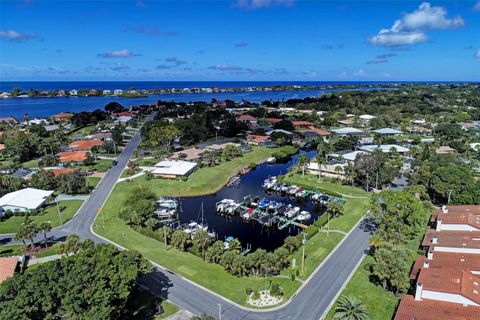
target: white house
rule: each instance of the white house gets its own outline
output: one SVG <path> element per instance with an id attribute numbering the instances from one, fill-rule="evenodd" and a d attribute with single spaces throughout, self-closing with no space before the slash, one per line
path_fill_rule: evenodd
<path id="1" fill-rule="evenodd" d="M 154 169 L 152 172 L 153 174 L 167 178 L 174 178 L 178 177 L 187 176 L 197 167 L 197 162 L 183 161 L 164 160 L 156 164 Z"/>
<path id="2" fill-rule="evenodd" d="M 106 89 L 108 90 L 103 90 L 102 93 L 104 95 L 111 95 L 111 90 Z"/>
<path id="3" fill-rule="evenodd" d="M 361 115 L 359 117 L 360 120 L 367 122 L 377 117 L 374 117 L 376 116 L 365 114 Z"/>
<path id="4" fill-rule="evenodd" d="M 334 129 L 330 130 L 335 134 L 341 136 L 360 135 L 362 135 L 366 133 L 362 130 L 356 128 L 346 127 L 347 128 L 342 128 Z"/>
<path id="5" fill-rule="evenodd" d="M 24 212 L 32 210 L 37 209 L 43 205 L 48 197 L 52 195 L 54 191 L 43 190 L 31 188 L 27 188 L 9 193 L 0 198 L 0 211 L 19 211 Z"/>
<path id="6" fill-rule="evenodd" d="M 391 144 L 386 144 L 384 145 L 364 145 L 359 147 L 359 149 L 364 151 L 371 152 L 372 152 L 377 149 L 385 153 L 390 152 L 391 149 L 395 149 L 397 153 L 403 154 L 409 152 L 409 149 L 405 147 L 397 145 Z"/>
<path id="7" fill-rule="evenodd" d="M 122 95 L 123 94 L 123 90 L 119 89 L 115 89 L 117 90 L 114 90 L 113 94 L 116 95 Z"/>
<path id="8" fill-rule="evenodd" d="M 392 128 L 383 128 L 379 129 L 373 130 L 374 133 L 381 135 L 392 136 L 399 135 L 403 134 L 403 132 L 399 130 Z"/>
<path id="9" fill-rule="evenodd" d="M 72 90 L 70 90 L 69 93 L 70 96 L 77 96 L 78 95 L 78 91 L 74 89 Z"/>

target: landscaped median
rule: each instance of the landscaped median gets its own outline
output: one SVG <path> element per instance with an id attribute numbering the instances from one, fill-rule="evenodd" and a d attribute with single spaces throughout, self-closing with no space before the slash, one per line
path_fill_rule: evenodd
<path id="1" fill-rule="evenodd" d="M 64 223 L 71 219 L 75 214 L 78 210 L 83 202 L 83 200 L 66 200 L 58 202 L 58 209 L 56 203 L 47 208 L 43 214 L 34 215 L 30 215 L 29 218 L 37 225 L 44 222 L 50 222 L 53 228 L 61 225 L 60 218 L 58 214 L 58 210 L 61 210 L 62 218 Z M 20 227 L 20 226 L 25 220 L 25 216 L 13 216 L 5 220 L 0 222 L 0 234 L 16 233 Z"/>
<path id="2" fill-rule="evenodd" d="M 283 290 L 283 302 L 287 301 L 301 285 L 301 281 L 292 280 L 287 269 L 282 275 L 269 278 L 261 277 L 237 277 L 228 272 L 220 265 L 206 262 L 196 255 L 186 252 L 181 252 L 170 246 L 167 251 L 163 243 L 143 235 L 128 227 L 124 221 L 118 217 L 124 205 L 124 199 L 136 186 L 143 185 L 149 186 L 158 196 L 167 195 L 182 197 L 204 195 L 214 193 L 223 187 L 231 177 L 243 169 L 270 157 L 277 149 L 257 147 L 251 152 L 241 157 L 214 167 L 200 169 L 193 173 L 187 181 L 156 179 L 148 180 L 143 176 L 134 179 L 127 183 L 118 183 L 111 194 L 104 207 L 105 223 L 101 219 L 97 219 L 94 228 L 95 232 L 128 249 L 140 251 L 145 257 L 174 272 L 241 305 L 247 306 L 247 291 L 268 289 L 271 282 L 279 284 Z M 309 276 L 341 240 L 345 235 L 332 232 L 328 235 L 322 232 L 317 232 L 307 243 L 306 248 L 305 273 L 298 274 L 298 278 L 305 279 Z M 355 225 L 366 210 L 369 201 L 368 197 L 355 199 L 349 205 L 351 199 L 347 199 L 344 215 L 331 221 L 330 225 L 331 229 L 338 228 L 344 231 L 348 231 Z M 297 259 L 297 270 L 301 263 L 301 248 L 291 256 Z M 343 184 L 328 184 L 328 188 L 337 187 L 343 191 Z"/>

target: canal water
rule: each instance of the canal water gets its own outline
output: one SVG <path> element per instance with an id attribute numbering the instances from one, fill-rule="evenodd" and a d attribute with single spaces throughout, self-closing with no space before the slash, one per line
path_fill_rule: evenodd
<path id="1" fill-rule="evenodd" d="M 230 187 L 225 187 L 215 194 L 206 196 L 193 197 L 181 199 L 182 209 L 179 219 L 182 224 L 194 221 L 201 221 L 201 208 L 203 202 L 203 215 L 204 221 L 207 225 L 210 232 L 216 232 L 218 240 L 225 240 L 226 237 L 231 236 L 239 239 L 244 249 L 248 245 L 254 250 L 257 248 L 262 248 L 268 250 L 273 250 L 281 246 L 285 238 L 290 235 L 296 235 L 302 230 L 298 227 L 290 226 L 282 230 L 278 230 L 276 226 L 269 228 L 263 227 L 259 224 L 255 222 L 246 222 L 238 216 L 228 218 L 217 214 L 215 210 L 215 204 L 219 201 L 226 198 L 233 199 L 238 202 L 242 201 L 244 196 L 249 195 L 257 196 L 284 203 L 297 205 L 303 210 L 307 210 L 313 215 L 308 224 L 317 219 L 324 210 L 320 210 L 312 205 L 311 200 L 304 203 L 296 202 L 287 197 L 281 197 L 275 193 L 271 194 L 267 194 L 262 187 L 262 183 L 267 177 L 281 175 L 288 172 L 288 168 L 296 163 L 299 153 L 288 161 L 283 163 L 269 164 L 263 164 L 258 166 L 253 170 L 242 176 L 238 186 Z M 310 157 L 314 157 L 315 151 L 306 152 Z"/>

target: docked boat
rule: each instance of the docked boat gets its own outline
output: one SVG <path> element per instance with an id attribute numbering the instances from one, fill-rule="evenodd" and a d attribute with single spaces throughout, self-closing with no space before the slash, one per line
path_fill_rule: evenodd
<path id="1" fill-rule="evenodd" d="M 203 224 L 193 221 L 191 222 L 190 222 L 184 230 L 185 233 L 190 234 L 193 236 L 196 233 L 200 230 L 202 230 L 207 231 L 209 227 Z"/>
<path id="2" fill-rule="evenodd" d="M 281 188 L 281 190 L 279 191 L 284 192 L 288 192 L 288 191 L 290 187 L 286 184 L 284 184 Z"/>
<path id="3" fill-rule="evenodd" d="M 300 188 L 295 194 L 295 197 L 300 198 L 305 198 L 307 194 L 305 190 Z"/>
<path id="4" fill-rule="evenodd" d="M 299 207 L 295 207 L 291 205 L 289 205 L 286 210 L 284 214 L 287 218 L 291 218 L 290 219 L 295 217 L 300 213 L 300 209 Z"/>
<path id="5" fill-rule="evenodd" d="M 231 206 L 235 204 L 235 201 L 232 199 L 224 199 L 216 203 L 216 210 L 218 213 L 222 213 L 226 212 L 227 209 Z"/>
<path id="6" fill-rule="evenodd" d="M 331 200 L 331 198 L 330 197 L 326 195 L 322 195 L 322 197 L 321 195 L 318 201 L 322 206 L 326 206 Z"/>
<path id="7" fill-rule="evenodd" d="M 311 218 L 311 214 L 307 211 L 301 211 L 299 215 L 295 218 L 299 221 L 306 221 L 310 219 Z"/>
<path id="8" fill-rule="evenodd" d="M 266 199 L 264 199 L 258 203 L 258 207 L 262 209 L 263 209 L 267 208 L 270 204 L 270 200 Z"/>
<path id="9" fill-rule="evenodd" d="M 254 209 L 250 208 L 248 208 L 241 216 L 242 218 L 246 220 L 250 220 L 250 219 L 252 216 L 254 212 Z"/>
<path id="10" fill-rule="evenodd" d="M 282 203 L 279 203 L 275 201 L 271 201 L 268 206 L 268 209 L 273 210 L 277 210 L 281 204 Z"/>
<path id="11" fill-rule="evenodd" d="M 294 195 L 298 192 L 300 188 L 296 186 L 291 186 L 288 190 L 288 194 L 290 195 Z"/>
<path id="12" fill-rule="evenodd" d="M 272 189 L 275 185 L 277 182 L 276 177 L 270 177 L 266 179 L 265 179 L 262 186 L 263 186 L 264 189 Z"/>

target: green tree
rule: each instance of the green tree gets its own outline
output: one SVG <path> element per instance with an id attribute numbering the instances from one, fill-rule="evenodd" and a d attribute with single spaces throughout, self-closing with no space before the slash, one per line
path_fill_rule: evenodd
<path id="1" fill-rule="evenodd" d="M 182 230 L 175 230 L 172 235 L 172 245 L 180 251 L 185 251 L 190 244 L 191 242 L 190 235 L 186 233 Z"/>
<path id="2" fill-rule="evenodd" d="M 70 172 L 61 174 L 56 178 L 58 185 L 58 191 L 62 193 L 75 195 L 76 194 L 82 194 L 88 192 L 88 186 L 86 178 L 78 171 L 73 171 L 75 172 Z"/>
<path id="3" fill-rule="evenodd" d="M 373 275 L 378 278 L 384 290 L 390 289 L 396 294 L 405 292 L 409 286 L 409 281 L 408 274 L 410 267 L 409 262 L 409 255 L 407 251 L 400 246 L 388 242 L 384 242 L 374 253 Z"/>
<path id="4" fill-rule="evenodd" d="M 163 145 L 165 149 L 169 152 L 170 150 L 170 146 L 174 139 L 180 135 L 180 131 L 173 125 L 167 125 L 160 127 L 152 127 L 150 134 L 150 142 L 153 147 L 160 146 L 158 145 Z"/>
<path id="5" fill-rule="evenodd" d="M 67 238 L 65 242 L 60 243 L 59 247 L 58 248 L 58 253 L 60 254 L 64 254 L 69 257 L 69 254 L 75 254 L 81 249 L 82 245 L 79 236 L 75 234 L 70 234 Z"/>
<path id="6" fill-rule="evenodd" d="M 338 304 L 334 309 L 334 313 L 333 320 L 368 320 L 370 319 L 367 311 L 365 307 L 362 302 L 355 297 L 350 295 L 348 296 L 344 296 L 340 297 Z"/>
<path id="7" fill-rule="evenodd" d="M 341 215 L 343 215 L 344 209 L 344 208 L 339 202 L 335 201 L 330 201 L 327 205 L 326 213 L 329 214 L 330 217 L 337 217 Z"/>
<path id="8" fill-rule="evenodd" d="M 39 226 L 39 230 L 43 233 L 44 237 L 44 239 L 45 247 L 47 247 L 47 233 L 51 231 L 52 230 L 52 226 L 50 222 L 42 222 Z"/>
<path id="9" fill-rule="evenodd" d="M 202 230 L 198 230 L 193 237 L 193 243 L 199 248 L 202 259 L 205 259 L 205 251 L 206 249 L 213 241 L 212 237 L 207 233 L 209 232 Z"/>
<path id="10" fill-rule="evenodd" d="M 291 253 L 296 250 L 300 246 L 300 242 L 298 238 L 293 236 L 287 236 L 289 237 L 285 238 L 283 246 L 287 249 L 289 253 Z"/>
<path id="11" fill-rule="evenodd" d="M 31 179 L 30 183 L 32 187 L 40 189 L 49 190 L 55 190 L 57 187 L 57 181 L 53 172 L 51 171 L 42 170 L 34 174 Z"/>
<path id="12" fill-rule="evenodd" d="M 310 160 L 308 156 L 304 153 L 298 157 L 298 162 L 297 160 L 298 165 L 302 168 L 302 177 L 305 173 L 305 169 L 308 164 L 309 164 Z"/>

